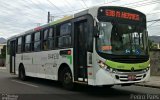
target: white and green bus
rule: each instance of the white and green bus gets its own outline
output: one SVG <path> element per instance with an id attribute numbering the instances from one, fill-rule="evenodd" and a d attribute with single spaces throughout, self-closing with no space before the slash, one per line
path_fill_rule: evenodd
<path id="1" fill-rule="evenodd" d="M 128 8 L 123 7 L 111 6 L 103 6 L 99 7 L 93 7 L 75 14 L 42 26 L 40 26 L 20 34 L 12 37 L 8 39 L 7 46 L 7 54 L 6 65 L 10 73 L 13 73 L 18 75 L 20 79 L 25 80 L 27 76 L 47 79 L 54 80 L 62 82 L 63 86 L 66 88 L 72 88 L 74 83 L 84 84 L 94 86 L 102 86 L 125 85 L 130 85 L 139 82 L 149 81 L 148 80 L 150 76 L 149 60 L 148 39 L 146 23 L 146 16 L 142 13 L 136 10 Z"/>

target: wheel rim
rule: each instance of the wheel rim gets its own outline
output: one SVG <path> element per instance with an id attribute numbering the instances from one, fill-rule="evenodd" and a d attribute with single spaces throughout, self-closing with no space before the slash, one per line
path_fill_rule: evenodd
<path id="1" fill-rule="evenodd" d="M 64 83 L 67 84 L 71 83 L 72 78 L 70 73 L 68 72 L 64 74 Z"/>

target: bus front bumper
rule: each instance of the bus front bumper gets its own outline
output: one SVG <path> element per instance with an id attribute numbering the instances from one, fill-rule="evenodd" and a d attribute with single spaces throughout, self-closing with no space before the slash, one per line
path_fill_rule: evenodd
<path id="1" fill-rule="evenodd" d="M 143 82 L 149 81 L 150 73 L 150 68 L 149 70 L 145 72 L 141 71 L 137 72 L 121 72 L 111 73 L 103 69 L 99 69 L 96 74 L 96 79 L 94 80 L 94 84 L 91 85 L 98 85 L 96 86 L 101 85 L 122 85 L 127 84 L 131 83 L 130 84 L 134 83 Z"/>

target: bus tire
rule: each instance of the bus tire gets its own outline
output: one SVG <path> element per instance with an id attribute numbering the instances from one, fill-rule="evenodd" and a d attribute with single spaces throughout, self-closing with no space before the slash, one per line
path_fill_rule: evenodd
<path id="1" fill-rule="evenodd" d="M 73 90 L 74 86 L 72 79 L 73 80 L 72 78 L 72 74 L 69 68 L 64 68 L 61 72 L 61 82 L 64 88 L 68 90 Z"/>
<path id="2" fill-rule="evenodd" d="M 26 76 L 24 67 L 21 67 L 20 65 L 19 72 L 19 79 L 22 79 L 20 80 L 25 81 L 26 80 Z"/>

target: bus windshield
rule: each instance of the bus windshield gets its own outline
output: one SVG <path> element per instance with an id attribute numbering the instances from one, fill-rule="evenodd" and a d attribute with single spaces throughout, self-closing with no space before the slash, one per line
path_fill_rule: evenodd
<path id="1" fill-rule="evenodd" d="M 146 29 L 144 27 L 136 25 L 124 24 L 120 23 L 106 22 L 99 22 L 98 26 L 99 28 L 99 37 L 97 39 L 97 44 L 98 52 L 110 54 L 119 55 L 146 55 L 147 53 L 147 36 L 145 31 Z"/>

